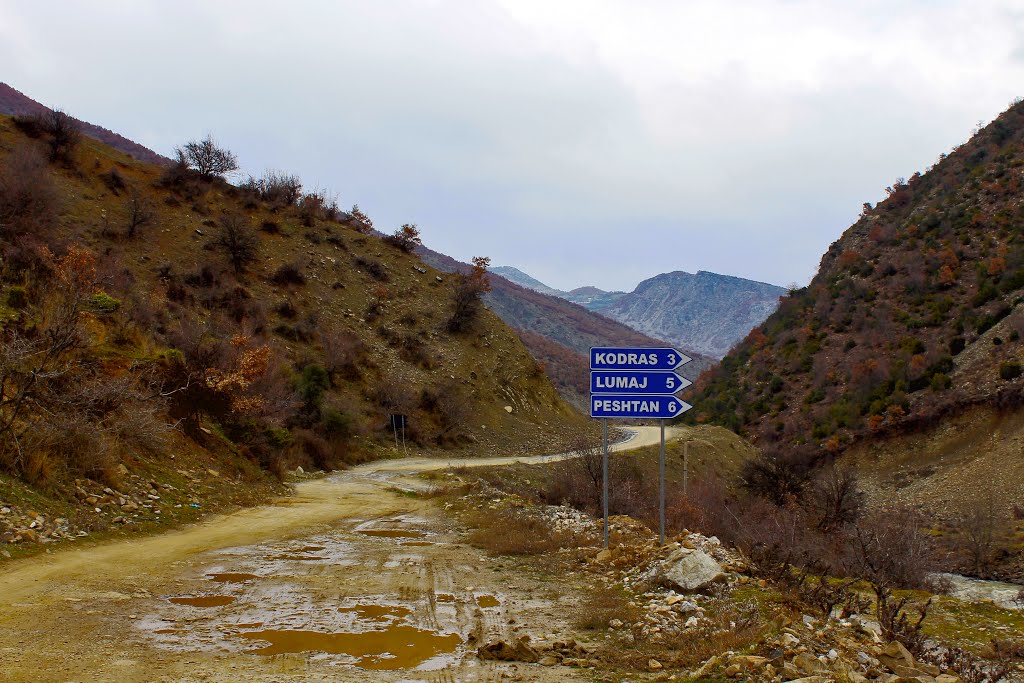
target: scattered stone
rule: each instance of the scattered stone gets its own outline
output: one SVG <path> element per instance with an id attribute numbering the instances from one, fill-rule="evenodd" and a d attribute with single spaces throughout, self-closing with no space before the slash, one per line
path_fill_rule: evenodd
<path id="1" fill-rule="evenodd" d="M 668 556 L 660 565 L 662 578 L 675 589 L 684 592 L 689 593 L 701 590 L 716 582 L 722 581 L 725 577 L 721 565 L 705 552 L 686 548 L 679 548 Z"/>
<path id="2" fill-rule="evenodd" d="M 894 667 L 898 666 L 902 667 L 913 668 L 915 664 L 914 656 L 898 641 L 892 641 L 886 647 L 878 656 L 879 661 L 896 674 Z"/>
<path id="3" fill-rule="evenodd" d="M 655 670 L 659 670 L 663 668 L 663 666 L 660 662 L 655 659 L 650 659 L 648 663 L 648 668 L 653 671 Z"/>
<path id="4" fill-rule="evenodd" d="M 478 655 L 481 659 L 503 661 L 518 661 L 532 663 L 538 662 L 540 658 L 539 654 L 529 643 L 529 636 L 524 635 L 511 644 L 503 640 L 495 641 L 478 647 Z"/>

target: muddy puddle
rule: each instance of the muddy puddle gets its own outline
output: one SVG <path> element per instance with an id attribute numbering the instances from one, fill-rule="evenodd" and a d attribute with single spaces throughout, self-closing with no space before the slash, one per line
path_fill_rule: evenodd
<path id="1" fill-rule="evenodd" d="M 222 583 L 247 583 L 255 580 L 260 577 L 256 574 L 236 572 L 226 572 L 222 573 L 210 573 L 206 575 L 211 581 Z"/>
<path id="2" fill-rule="evenodd" d="M 482 608 L 490 608 L 500 606 L 500 602 L 494 595 L 481 595 L 476 598 L 477 605 Z"/>
<path id="3" fill-rule="evenodd" d="M 355 658 L 354 665 L 360 668 L 374 670 L 393 670 L 414 668 L 438 656 L 454 653 L 463 640 L 460 635 L 454 633 L 446 634 L 405 624 L 393 624 L 382 630 L 326 633 L 313 631 L 268 629 L 239 634 L 244 638 L 267 643 L 251 652 L 261 655 L 273 655 L 308 652 L 323 652 L 328 654 L 345 655 Z"/>
<path id="4" fill-rule="evenodd" d="M 357 619 L 376 622 L 387 622 L 406 617 L 412 614 L 411 608 L 393 605 L 373 604 L 366 604 L 349 607 L 343 607 L 338 610 L 341 613 L 351 613 L 355 615 Z"/>
<path id="5" fill-rule="evenodd" d="M 369 537 L 396 538 L 422 538 L 427 535 L 421 532 L 409 530 L 397 529 L 363 529 L 358 532 Z"/>
<path id="6" fill-rule="evenodd" d="M 181 585 L 179 594 L 165 600 L 162 607 L 134 624 L 151 635 L 159 647 L 179 652 L 232 652 L 260 656 L 307 653 L 310 658 L 333 660 L 333 664 L 369 670 L 427 670 L 447 666 L 463 645 L 462 600 L 454 592 L 433 597 L 433 591 L 414 591 L 388 580 L 378 584 L 385 592 L 350 593 L 352 571 L 370 572 L 371 576 L 403 575 L 423 559 L 397 546 L 429 546 L 428 533 L 414 529 L 425 520 L 404 517 L 362 521 L 359 527 L 283 541 L 226 548 L 211 554 L 189 585 Z M 220 595 L 204 595 L 213 584 Z M 471 593 L 464 598 L 472 606 L 477 598 Z M 375 539 L 395 539 L 394 547 Z"/>
<path id="7" fill-rule="evenodd" d="M 236 600 L 234 596 L 213 595 L 209 596 L 180 596 L 168 598 L 168 601 L 174 604 L 203 608 L 220 607 L 230 604 Z"/>

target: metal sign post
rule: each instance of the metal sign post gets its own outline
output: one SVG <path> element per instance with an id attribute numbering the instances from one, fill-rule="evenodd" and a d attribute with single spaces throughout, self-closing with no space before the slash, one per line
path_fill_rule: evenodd
<path id="1" fill-rule="evenodd" d="M 608 439 L 608 419 L 602 421 L 603 429 L 603 461 L 602 465 L 603 479 L 603 537 L 605 550 L 609 547 L 609 526 L 608 522 L 609 512 L 609 462 Z"/>
<path id="2" fill-rule="evenodd" d="M 659 540 L 664 546 L 666 533 L 665 508 L 665 435 L 664 420 L 676 417 L 693 407 L 675 396 L 677 392 L 690 386 L 691 382 L 675 372 L 676 368 L 691 361 L 689 357 L 672 348 L 599 348 L 591 348 L 591 418 L 603 418 L 603 491 L 604 547 L 609 547 L 609 533 L 608 524 L 609 506 L 608 419 L 613 418 L 644 418 L 661 420 L 659 466 Z"/>
<path id="3" fill-rule="evenodd" d="M 659 534 L 660 544 L 665 545 L 665 430 L 664 421 L 660 421 L 660 439 L 659 472 L 660 518 Z"/>

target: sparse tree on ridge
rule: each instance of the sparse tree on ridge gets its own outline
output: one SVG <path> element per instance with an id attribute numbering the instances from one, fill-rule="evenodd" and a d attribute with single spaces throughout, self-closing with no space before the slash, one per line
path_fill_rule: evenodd
<path id="1" fill-rule="evenodd" d="M 188 142 L 183 146 L 175 149 L 178 163 L 193 169 L 205 178 L 210 179 L 224 176 L 238 170 L 239 166 L 236 155 L 216 143 L 211 136 L 207 135 L 205 139 L 198 141 L 193 140 Z"/>

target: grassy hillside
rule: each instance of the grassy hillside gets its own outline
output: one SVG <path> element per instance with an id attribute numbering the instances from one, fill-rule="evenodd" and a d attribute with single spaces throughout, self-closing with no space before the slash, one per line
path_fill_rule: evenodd
<path id="1" fill-rule="evenodd" d="M 818 273 L 808 287 L 791 292 L 773 315 L 697 384 L 692 419 L 727 425 L 750 436 L 766 451 L 812 461 L 841 451 L 857 440 L 929 426 L 972 405 L 1014 406 L 1020 403 L 1024 381 L 1021 374 L 1024 288 L 1024 207 L 1021 202 L 1024 167 L 1024 104 L 1017 103 L 925 173 L 898 180 L 887 190 L 888 198 L 874 207 L 866 205 L 862 216 L 824 255 Z"/>
<path id="2" fill-rule="evenodd" d="M 125 494 L 145 496 L 172 478 L 184 513 L 204 506 L 187 493 L 195 480 L 214 490 L 221 475 L 229 475 L 233 485 L 274 486 L 262 472 L 331 467 L 412 451 L 489 454 L 559 449 L 565 425 L 579 418 L 561 399 L 513 331 L 466 293 L 467 277 L 434 271 L 398 245 L 368 234 L 368 226 L 321 194 L 282 196 L 255 185 L 244 189 L 185 169 L 145 164 L 86 136 L 54 155 L 54 136 L 31 123 L 0 116 L 0 322 L 0 477 L 0 505 L 40 509 L 101 494 L 94 525 L 138 522 L 140 511 L 124 516 Z M 459 325 L 451 323 L 460 295 L 465 305 Z M 404 416 L 404 429 L 392 430 L 392 415 Z"/>

